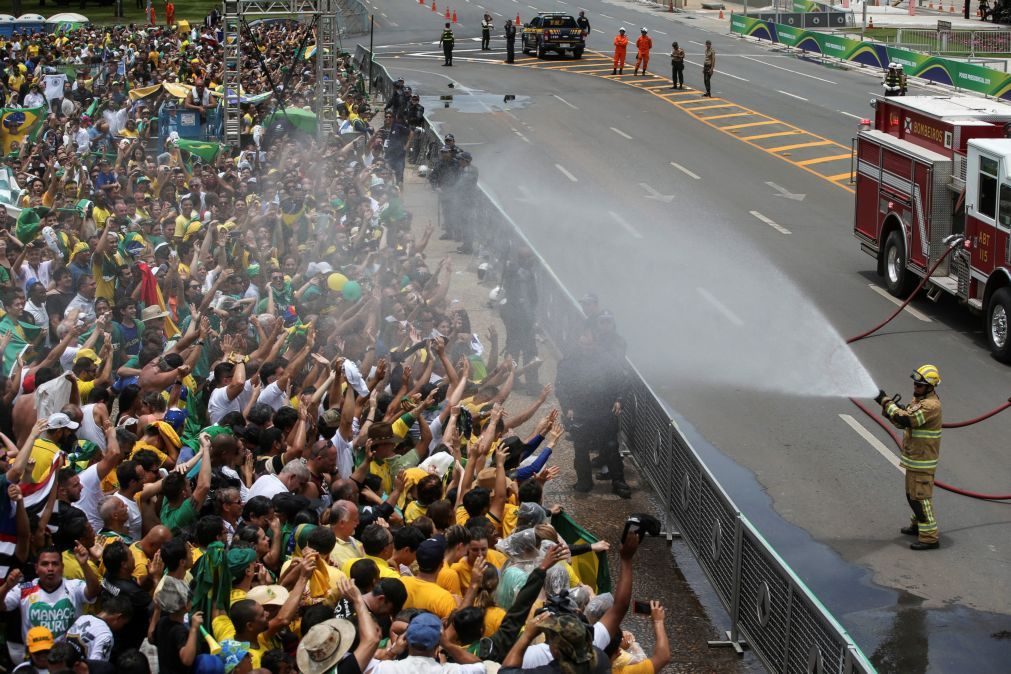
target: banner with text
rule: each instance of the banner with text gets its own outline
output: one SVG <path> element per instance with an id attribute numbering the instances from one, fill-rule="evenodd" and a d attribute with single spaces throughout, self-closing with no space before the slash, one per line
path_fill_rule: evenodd
<path id="1" fill-rule="evenodd" d="M 983 94 L 989 96 L 1011 100 L 1011 74 L 978 65 L 890 47 L 880 43 L 866 42 L 743 16 L 733 15 L 731 19 L 731 29 L 733 33 L 775 42 L 806 51 L 882 69 L 892 62 L 901 64 L 907 75 Z"/>

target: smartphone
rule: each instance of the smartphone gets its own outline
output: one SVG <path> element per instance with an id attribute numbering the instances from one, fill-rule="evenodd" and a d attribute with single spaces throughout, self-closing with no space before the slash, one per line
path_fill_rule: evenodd
<path id="1" fill-rule="evenodd" d="M 630 517 L 626 522 L 623 531 L 621 541 L 623 543 L 630 532 L 640 535 L 641 540 L 640 527 L 640 522 L 638 518 L 634 517 Z"/>
<path id="2" fill-rule="evenodd" d="M 649 601 L 641 601 L 637 600 L 633 602 L 633 613 L 640 615 L 651 615 L 651 607 Z"/>

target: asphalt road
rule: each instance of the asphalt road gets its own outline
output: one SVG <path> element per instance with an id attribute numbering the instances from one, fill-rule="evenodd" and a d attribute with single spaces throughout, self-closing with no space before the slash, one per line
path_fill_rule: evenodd
<path id="1" fill-rule="evenodd" d="M 874 264 L 852 237 L 852 195 L 846 190 L 706 126 L 655 95 L 602 78 L 546 69 L 513 68 L 484 61 L 469 43 L 482 11 L 475 2 L 459 12 L 457 66 L 443 69 L 434 45 L 442 20 L 410 3 L 376 0 L 379 53 L 388 67 L 425 93 L 429 114 L 473 153 L 484 185 L 511 214 L 575 295 L 594 290 L 616 315 L 636 365 L 696 432 L 694 439 L 740 506 L 849 630 L 882 671 L 1005 671 L 1009 648 L 995 636 L 1008 626 L 1008 507 L 937 492 L 934 505 L 942 531 L 942 550 L 914 554 L 898 531 L 908 517 L 891 441 L 840 393 L 867 394 L 870 380 L 910 398 L 908 372 L 925 361 L 940 366 L 946 420 L 971 417 L 1004 401 L 1011 390 L 1011 371 L 988 358 L 978 321 L 952 302 L 918 300 L 879 335 L 856 345 L 853 358 L 838 337 L 859 332 L 887 316 L 895 306 L 875 290 Z M 712 38 L 720 54 L 713 94 L 846 145 L 854 130 L 849 114 L 863 115 L 878 80 L 865 72 L 829 68 L 696 28 L 716 23 L 656 13 L 638 4 L 583 2 L 595 30 L 590 47 L 601 47 L 618 26 L 648 25 L 659 45 L 662 30 L 688 47 Z M 1004 439 L 1011 420 L 1010 414 L 964 430 L 946 432 L 939 479 L 970 489 L 1007 494 L 1011 485 Z M 493 0 L 484 6 L 502 14 L 528 17 L 533 10 L 513 0 Z M 572 5 L 539 6 L 542 10 L 576 11 Z M 699 72 L 689 71 L 688 85 L 698 85 Z M 518 100 L 504 105 L 503 94 L 515 94 Z"/>

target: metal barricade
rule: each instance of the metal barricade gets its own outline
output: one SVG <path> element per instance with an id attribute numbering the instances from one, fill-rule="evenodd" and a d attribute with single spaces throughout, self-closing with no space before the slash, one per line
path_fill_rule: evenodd
<path id="1" fill-rule="evenodd" d="M 994 30 L 977 31 L 973 30 L 939 30 L 899 28 L 891 39 L 885 37 L 882 41 L 891 46 L 935 55 L 962 56 L 975 56 L 979 54 L 989 54 L 996 55 L 1011 54 L 1011 32 Z"/>
<path id="2" fill-rule="evenodd" d="M 709 642 L 714 645 L 730 644 L 740 651 L 746 643 L 771 672 L 818 674 L 867 674 L 876 671 L 843 628 L 740 511 L 691 446 L 665 406 L 631 362 L 627 363 L 629 382 L 623 400 L 619 439 L 659 498 L 667 531 L 676 526 L 729 614 L 731 625 L 727 641 Z M 586 321 L 576 301 L 505 211 L 483 188 L 479 188 L 474 226 L 485 250 L 498 268 L 522 245 L 534 251 L 539 294 L 539 324 L 556 346 L 564 349 L 575 337 Z M 425 148 L 441 146 L 442 140 L 427 118 Z M 374 64 L 373 73 L 388 89 L 393 81 L 383 65 Z M 368 62 L 368 50 L 359 46 L 354 58 L 358 65 Z"/>

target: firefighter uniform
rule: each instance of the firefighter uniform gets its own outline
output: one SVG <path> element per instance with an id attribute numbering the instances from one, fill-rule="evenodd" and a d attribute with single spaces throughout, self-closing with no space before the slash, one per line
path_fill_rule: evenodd
<path id="1" fill-rule="evenodd" d="M 903 445 L 900 461 L 906 473 L 905 480 L 906 497 L 913 513 L 912 524 L 901 532 L 912 535 L 918 535 L 919 545 L 914 544 L 914 549 L 928 549 L 938 546 L 938 526 L 934 516 L 932 501 L 934 477 L 939 458 L 942 428 L 942 413 L 940 401 L 934 389 L 935 383 L 926 384 L 920 380 L 940 383 L 936 367 L 927 364 L 914 372 L 914 382 L 926 388 L 925 392 L 917 392 L 910 404 L 903 408 L 890 399 L 881 400 L 883 414 L 898 428 L 904 430 Z"/>
<path id="2" fill-rule="evenodd" d="M 650 51 L 653 45 L 650 37 L 648 36 L 646 28 L 642 28 L 640 37 L 636 40 L 637 53 L 635 69 L 635 74 L 637 75 L 641 64 L 642 74 L 646 75 L 647 68 L 650 55 Z"/>
<path id="3" fill-rule="evenodd" d="M 623 68 L 625 63 L 628 43 L 628 39 L 625 34 L 625 30 L 623 27 L 614 39 L 613 46 L 614 44 L 613 69 L 612 75 L 619 74 L 623 74 Z"/>

